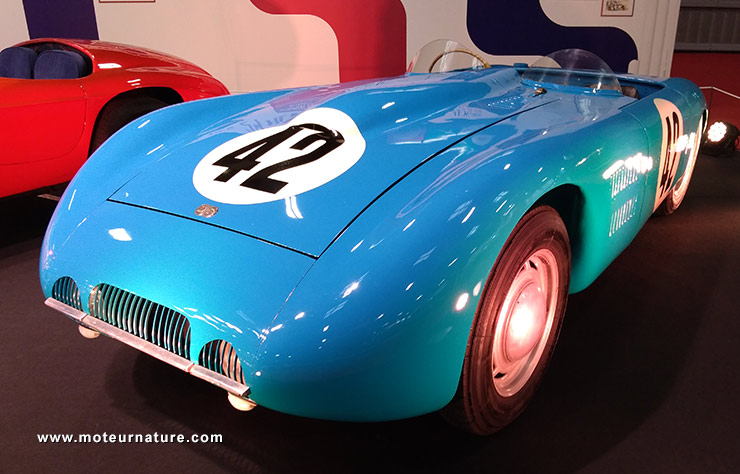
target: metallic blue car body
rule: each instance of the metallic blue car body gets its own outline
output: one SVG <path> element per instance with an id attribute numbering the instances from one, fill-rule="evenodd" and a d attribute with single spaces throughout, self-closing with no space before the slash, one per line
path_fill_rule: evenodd
<path id="1" fill-rule="evenodd" d="M 291 414 L 341 420 L 389 420 L 431 412 L 445 406 L 455 393 L 478 300 L 497 256 L 516 223 L 537 202 L 547 202 L 563 213 L 573 244 L 571 292 L 588 286 L 629 243 L 656 207 L 655 192 L 661 178 L 658 164 L 615 181 L 615 166 L 633 156 L 660 158 L 664 124 L 653 99 L 667 99 L 682 112 L 685 131 L 699 130 L 705 106 L 698 88 L 686 81 L 621 77 L 648 95 L 639 101 L 626 96 L 563 90 L 540 94 L 522 82 L 518 69 L 496 66 L 490 69 L 425 75 L 412 74 L 375 81 L 210 99 L 171 107 L 142 117 L 115 135 L 86 164 L 71 183 L 56 210 L 43 243 L 40 266 L 42 287 L 49 298 L 56 280 L 69 276 L 79 287 L 82 312 L 89 313 L 90 293 L 103 282 L 185 314 L 191 327 L 190 358 L 197 365 L 199 352 L 211 340 L 226 340 L 236 349 L 253 402 Z M 204 197 L 193 184 L 193 169 L 206 154 L 228 141 L 255 130 L 284 125 L 304 111 L 319 107 L 340 110 L 353 119 L 367 144 L 361 158 L 339 177 L 289 199 L 246 205 L 217 203 Z M 214 217 L 199 217 L 193 213 L 201 203 L 220 207 Z M 682 153 L 675 180 L 684 174 L 689 149 Z"/>

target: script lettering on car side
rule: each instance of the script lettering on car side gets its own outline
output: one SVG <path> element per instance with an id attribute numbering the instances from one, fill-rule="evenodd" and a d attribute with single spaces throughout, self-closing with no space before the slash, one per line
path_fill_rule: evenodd
<path id="1" fill-rule="evenodd" d="M 236 204 L 253 204 L 279 200 L 305 192 L 320 186 L 338 177 L 352 167 L 364 153 L 365 141 L 353 120 L 343 112 L 329 108 L 316 108 L 302 113 L 285 125 L 267 128 L 242 135 L 224 143 L 207 154 L 194 169 L 193 184 L 201 195 L 218 202 Z"/>

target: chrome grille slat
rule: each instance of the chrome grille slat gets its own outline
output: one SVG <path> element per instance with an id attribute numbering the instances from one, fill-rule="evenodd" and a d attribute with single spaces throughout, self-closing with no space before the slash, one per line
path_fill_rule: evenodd
<path id="1" fill-rule="evenodd" d="M 107 287 L 101 289 L 99 298 L 100 306 L 100 319 L 105 322 L 112 323 L 108 317 L 109 312 L 107 308 L 110 304 L 111 299 L 109 294 L 112 290 Z M 92 306 L 90 306 L 91 312 L 94 311 Z M 97 316 L 98 315 L 92 315 Z"/>
<path id="2" fill-rule="evenodd" d="M 141 338 L 145 339 L 144 328 L 143 324 L 145 316 L 142 312 L 142 310 L 147 304 L 146 300 L 138 299 L 135 306 L 134 311 L 137 315 L 136 335 Z"/>
<path id="3" fill-rule="evenodd" d="M 175 335 L 175 341 L 178 341 L 178 345 L 177 349 L 180 350 L 180 348 L 179 344 L 181 339 L 180 338 L 182 334 L 183 329 L 184 329 L 182 325 L 181 324 L 177 324 L 176 326 Z"/>
<path id="4" fill-rule="evenodd" d="M 171 346 L 172 341 L 170 335 L 172 334 L 171 329 L 172 331 L 172 319 L 168 316 L 173 312 L 169 308 L 166 312 L 166 318 L 165 316 L 164 327 L 165 325 L 163 336 L 164 336 L 166 348 L 171 351 L 174 351 L 174 347 Z"/>
<path id="5" fill-rule="evenodd" d="M 111 287 L 106 287 L 103 293 L 102 298 L 102 306 L 103 310 L 101 319 L 106 322 L 110 323 L 117 326 L 116 321 L 111 320 L 112 308 L 115 294 L 115 290 Z"/>
<path id="6" fill-rule="evenodd" d="M 124 296 L 122 303 L 122 312 L 125 316 L 126 324 L 126 328 L 127 332 L 134 334 L 133 328 L 133 324 L 135 321 L 136 315 L 131 313 L 131 301 L 134 297 L 129 293 Z"/>
<path id="7" fill-rule="evenodd" d="M 165 318 L 164 309 L 163 307 L 159 306 L 156 309 L 156 319 L 157 324 L 156 337 L 156 344 L 163 348 L 168 349 L 165 345 L 162 335 L 163 335 L 163 326 Z"/>
<path id="8" fill-rule="evenodd" d="M 152 333 L 152 338 L 156 341 L 155 343 L 161 347 L 164 347 L 162 340 L 162 326 L 164 318 L 163 312 L 163 308 L 156 306 L 154 309 L 154 320 L 155 326 Z"/>
<path id="9" fill-rule="evenodd" d="M 179 328 L 176 334 L 175 340 L 178 341 L 178 351 L 182 351 L 182 347 L 181 344 L 183 339 L 182 338 L 184 334 L 185 328 L 185 327 L 184 323 L 180 322 L 178 325 Z"/>
<path id="10" fill-rule="evenodd" d="M 141 298 L 132 297 L 128 307 L 131 319 L 131 332 L 135 334 L 139 337 L 141 337 L 141 332 L 139 331 L 141 315 L 139 311 L 141 304 Z"/>
<path id="11" fill-rule="evenodd" d="M 76 309 L 81 310 L 82 308 L 80 293 L 76 284 L 72 278 L 68 277 L 62 277 L 55 282 L 52 288 L 52 297 Z"/>
<path id="12" fill-rule="evenodd" d="M 110 317 L 112 317 L 115 322 L 114 325 L 119 328 L 125 330 L 125 322 L 122 315 L 120 313 L 120 305 L 123 294 L 121 289 L 116 288 L 113 292 L 111 313 Z"/>
<path id="13" fill-rule="evenodd" d="M 90 298 L 90 316 L 112 325 L 128 333 L 152 343 L 161 348 L 185 358 L 189 358 L 190 346 L 190 324 L 188 320 L 183 314 L 130 292 L 107 284 L 100 284 L 94 288 Z"/>
<path id="14" fill-rule="evenodd" d="M 122 290 L 118 292 L 118 296 L 116 304 L 115 312 L 120 321 L 121 327 L 124 331 L 130 332 L 128 329 L 129 321 L 125 313 L 126 309 L 125 304 L 127 293 Z"/>
<path id="15" fill-rule="evenodd" d="M 149 331 L 149 338 L 156 344 L 161 346 L 159 340 L 159 331 L 157 327 L 160 322 L 159 311 L 159 307 L 155 305 L 151 305 L 149 309 L 149 314 L 150 324 L 148 327 Z"/>
<path id="16" fill-rule="evenodd" d="M 151 337 L 149 329 L 149 325 L 151 306 L 153 303 L 147 300 L 144 303 L 144 307 L 142 310 L 142 335 L 141 337 L 146 340 L 151 340 Z"/>
<path id="17" fill-rule="evenodd" d="M 138 323 L 139 315 L 136 311 L 137 301 L 138 299 L 130 295 L 128 299 L 127 297 L 126 311 L 129 327 L 128 332 L 138 336 Z"/>
<path id="18" fill-rule="evenodd" d="M 206 344 L 201 350 L 199 357 L 199 365 L 209 370 L 216 372 L 229 378 L 239 383 L 244 384 L 244 379 L 243 370 L 236 351 L 229 342 L 222 340 L 213 340 Z"/>
<path id="19" fill-rule="evenodd" d="M 96 288 L 91 294 L 90 301 L 90 307 L 99 307 L 99 303 L 102 296 L 100 290 Z"/>

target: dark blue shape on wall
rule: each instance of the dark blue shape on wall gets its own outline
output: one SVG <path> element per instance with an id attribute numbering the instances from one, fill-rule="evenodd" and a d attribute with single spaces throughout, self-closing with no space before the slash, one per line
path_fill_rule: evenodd
<path id="1" fill-rule="evenodd" d="M 23 0 L 25 15 L 30 38 L 50 37 L 74 39 L 99 39 L 94 6 L 94 0 Z"/>
<path id="2" fill-rule="evenodd" d="M 590 51 L 606 61 L 615 72 L 626 72 L 630 61 L 637 58 L 637 47 L 632 37 L 624 31 L 613 27 L 565 27 L 557 24 L 548 18 L 542 9 L 539 0 L 468 0 L 467 25 L 470 36 L 474 43 L 480 50 L 493 55 L 545 55 L 561 49 L 578 48 Z"/>

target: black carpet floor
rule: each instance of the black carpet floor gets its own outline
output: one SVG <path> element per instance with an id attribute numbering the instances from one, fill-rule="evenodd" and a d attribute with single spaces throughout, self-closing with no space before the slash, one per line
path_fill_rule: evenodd
<path id="1" fill-rule="evenodd" d="M 0 201 L 0 403 L 0 473 L 97 472 L 120 473 L 170 472 L 325 473 L 374 472 L 577 473 L 740 473 L 740 155 L 729 158 L 701 157 L 687 199 L 673 216 L 651 219 L 633 243 L 589 289 L 571 297 L 561 339 L 543 386 L 524 415 L 511 427 L 489 438 L 471 438 L 451 430 L 434 414 L 399 422 L 370 424 L 336 423 L 292 417 L 260 408 L 245 414 L 231 409 L 222 391 L 105 337 L 90 341 L 80 337 L 73 322 L 45 306 L 38 281 L 37 261 L 42 235 L 55 203 L 34 198 Z M 200 444 L 39 443 L 38 436 L 44 434 L 158 434 L 222 434 L 223 442 Z"/>

